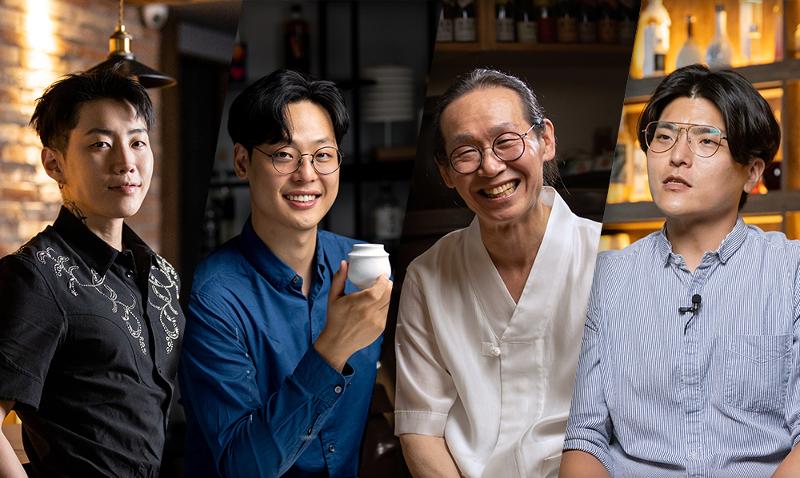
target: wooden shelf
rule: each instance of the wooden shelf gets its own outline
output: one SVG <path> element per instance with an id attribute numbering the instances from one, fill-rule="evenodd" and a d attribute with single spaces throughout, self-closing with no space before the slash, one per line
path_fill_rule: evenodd
<path id="1" fill-rule="evenodd" d="M 479 42 L 461 43 L 454 42 L 436 43 L 434 54 L 453 52 L 465 53 L 486 52 L 534 52 L 571 54 L 575 53 L 596 54 L 630 54 L 630 45 L 612 44 L 578 43 L 534 43 L 500 42 L 493 41 L 480 43 Z"/>
<path id="2" fill-rule="evenodd" d="M 796 211 L 800 208 L 800 191 L 776 191 L 761 195 L 750 195 L 741 213 L 745 215 L 780 214 Z M 613 225 L 662 220 L 665 219 L 653 202 L 640 202 L 636 203 L 630 203 L 610 204 L 606 206 L 602 223 L 613 230 Z"/>
<path id="3" fill-rule="evenodd" d="M 800 59 L 788 59 L 773 63 L 758 65 L 752 65 L 733 69 L 758 87 L 780 86 L 781 82 L 800 79 Z M 665 76 L 659 76 L 640 79 L 628 79 L 625 95 L 626 102 L 632 102 L 645 101 L 654 91 Z"/>

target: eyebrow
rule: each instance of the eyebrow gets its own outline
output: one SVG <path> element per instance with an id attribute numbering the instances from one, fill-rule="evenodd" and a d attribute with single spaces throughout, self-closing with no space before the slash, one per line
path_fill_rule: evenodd
<path id="1" fill-rule="evenodd" d="M 103 128 L 96 127 L 88 130 L 84 135 L 87 136 L 94 134 L 98 134 L 110 136 L 113 136 L 114 132 L 111 130 Z M 135 134 L 148 133 L 148 130 L 144 128 L 136 128 L 127 131 L 128 136 L 131 136 Z"/>

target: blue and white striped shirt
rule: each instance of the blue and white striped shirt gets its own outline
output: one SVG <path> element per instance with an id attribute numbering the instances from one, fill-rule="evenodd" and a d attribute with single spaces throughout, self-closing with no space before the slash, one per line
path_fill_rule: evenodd
<path id="1" fill-rule="evenodd" d="M 800 333 L 800 241 L 789 241 L 781 233 L 766 233 L 739 220 L 717 251 L 705 253 L 694 273 L 688 270 L 682 257 L 674 253 L 663 231 L 651 234 L 623 250 L 600 255 L 590 298 L 564 450 L 582 450 L 596 456 L 615 477 L 768 477 L 800 439 L 800 367 L 798 356 Z M 698 311 L 679 314 L 679 307 L 690 306 L 694 293 L 703 298 Z"/>

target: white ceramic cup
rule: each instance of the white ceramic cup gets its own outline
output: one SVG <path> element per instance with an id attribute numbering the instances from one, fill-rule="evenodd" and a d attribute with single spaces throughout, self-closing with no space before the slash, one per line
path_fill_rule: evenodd
<path id="1" fill-rule="evenodd" d="M 371 287 L 382 273 L 389 277 L 391 273 L 391 269 L 389 259 L 389 255 L 384 249 L 383 244 L 355 244 L 352 251 L 348 255 L 348 279 L 361 290 Z"/>

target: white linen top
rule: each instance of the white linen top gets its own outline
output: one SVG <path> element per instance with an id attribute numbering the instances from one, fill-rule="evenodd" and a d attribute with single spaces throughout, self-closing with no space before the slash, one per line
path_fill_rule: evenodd
<path id="1" fill-rule="evenodd" d="M 469 477 L 557 477 L 587 302 L 593 275 L 601 224 L 574 215 L 555 190 L 544 186 L 539 199 L 552 207 L 544 237 L 518 304 L 514 302 L 482 243 L 477 217 L 467 228 L 448 234 L 410 264 L 402 289 L 396 335 L 397 375 L 395 433 L 443 436 L 462 475 Z"/>

